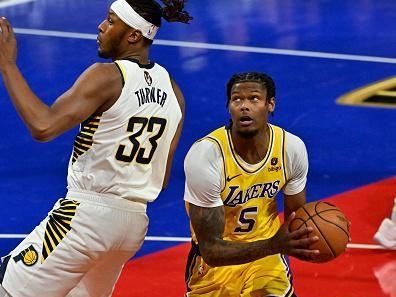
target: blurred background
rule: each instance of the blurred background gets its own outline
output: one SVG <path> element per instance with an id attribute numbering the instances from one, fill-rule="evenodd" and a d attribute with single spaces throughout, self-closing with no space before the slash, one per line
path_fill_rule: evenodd
<path id="1" fill-rule="evenodd" d="M 373 245 L 372 236 L 382 218 L 390 212 L 396 190 L 396 149 L 396 96 L 389 92 L 385 99 L 376 98 L 374 106 L 361 102 L 346 105 L 337 103 L 338 97 L 396 75 L 396 2 L 392 0 L 311 0 L 303 1 L 281 0 L 189 0 L 185 8 L 194 18 L 190 25 L 164 22 L 151 51 L 151 59 L 166 67 L 183 91 L 186 101 L 186 118 L 183 134 L 175 157 L 170 185 L 148 209 L 150 219 L 149 238 L 137 256 L 143 257 L 189 240 L 189 226 L 183 203 L 184 182 L 183 163 L 184 157 L 192 143 L 216 128 L 228 123 L 225 86 L 232 73 L 254 71 L 266 72 L 275 79 L 277 90 L 275 115 L 270 121 L 301 137 L 307 146 L 310 165 L 307 188 L 310 201 L 336 198 L 339 206 L 357 220 L 351 224 L 357 235 L 351 243 Z M 105 17 L 112 1 L 104 0 L 20 0 L 4 1 L 0 2 L 0 14 L 6 16 L 15 28 L 19 46 L 18 64 L 36 94 L 49 104 L 70 87 L 84 69 L 98 61 L 96 42 L 97 26 Z M 11 104 L 3 85 L 0 84 L 0 213 L 0 255 L 5 255 L 19 243 L 44 217 L 57 199 L 65 195 L 67 166 L 78 127 L 48 143 L 38 143 L 33 140 Z M 371 296 L 396 296 L 396 289 L 384 289 L 368 265 L 374 290 Z M 396 260 L 395 252 L 387 252 L 385 264 Z M 354 291 L 336 296 L 355 296 L 359 291 Z M 394 263 L 391 276 L 396 276 Z M 139 296 L 124 294 L 119 296 Z"/>

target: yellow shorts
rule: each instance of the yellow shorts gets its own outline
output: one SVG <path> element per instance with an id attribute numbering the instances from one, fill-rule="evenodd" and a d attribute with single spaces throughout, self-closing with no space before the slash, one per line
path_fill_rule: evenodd
<path id="1" fill-rule="evenodd" d="M 194 243 L 190 252 L 186 270 L 186 282 L 187 290 L 186 297 L 195 297 L 199 296 L 212 297 L 276 297 L 280 296 L 289 297 L 294 296 L 294 289 L 292 285 L 292 278 L 287 259 L 282 255 L 278 254 L 269 256 L 246 264 L 217 267 L 211 267 L 205 263 L 200 255 L 198 247 Z"/>

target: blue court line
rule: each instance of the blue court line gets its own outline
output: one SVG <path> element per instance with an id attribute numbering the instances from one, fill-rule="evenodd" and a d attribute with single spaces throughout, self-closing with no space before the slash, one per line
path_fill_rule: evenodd
<path id="1" fill-rule="evenodd" d="M 156 45 L 193 48 L 228 51 L 243 52 L 266 54 L 281 55 L 305 57 L 327 59 L 345 60 L 354 61 L 368 62 L 392 64 L 396 64 L 396 58 L 360 55 L 342 54 L 322 52 L 293 50 L 244 46 L 243 46 L 194 42 L 183 41 L 163 40 L 159 39 L 154 41 L 155 46 Z M 22 28 L 14 28 L 15 33 L 20 34 L 44 36 L 66 38 L 84 39 L 93 40 L 97 40 L 97 34 L 93 34 L 81 33 L 58 31 L 42 30 Z"/>

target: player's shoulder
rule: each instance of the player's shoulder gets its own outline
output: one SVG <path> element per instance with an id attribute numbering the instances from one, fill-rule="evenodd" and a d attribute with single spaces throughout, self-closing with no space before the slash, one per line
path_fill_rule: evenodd
<path id="1" fill-rule="evenodd" d="M 212 139 L 208 137 L 205 137 L 198 140 L 190 146 L 189 154 L 207 156 L 209 157 L 218 153 L 218 147 L 216 143 L 212 141 Z"/>
<path id="2" fill-rule="evenodd" d="M 118 77 L 118 71 L 114 63 L 100 63 L 98 62 L 91 65 L 86 69 L 82 75 L 82 77 L 84 77 L 88 79 L 96 79 L 101 80 L 101 79 L 105 81 L 106 79 L 110 81 L 109 78 L 113 77 Z"/>
<path id="3" fill-rule="evenodd" d="M 203 137 L 192 144 L 185 158 L 185 164 L 191 164 L 189 163 L 199 164 L 200 167 L 205 164 L 208 165 L 215 163 L 221 157 L 221 153 L 217 143 L 213 141 L 208 137 Z"/>
<path id="4" fill-rule="evenodd" d="M 298 149 L 306 146 L 303 140 L 298 136 L 288 131 L 284 130 L 285 136 L 285 144 L 286 148 L 294 149 Z"/>
<path id="5" fill-rule="evenodd" d="M 95 63 L 94 63 L 87 68 L 88 69 L 92 71 L 100 71 L 110 69 L 114 69 L 115 67 L 114 63 L 112 61 L 111 63 L 105 62 L 97 62 Z"/>

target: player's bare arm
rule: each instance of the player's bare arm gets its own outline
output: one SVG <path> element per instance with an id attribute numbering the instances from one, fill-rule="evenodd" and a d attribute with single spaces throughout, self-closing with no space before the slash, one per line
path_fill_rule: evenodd
<path id="1" fill-rule="evenodd" d="M 16 64 L 16 55 L 17 49 L 15 36 L 11 26 L 7 20 L 3 18 L 0 21 L 0 70 L 6 87 L 15 106 L 17 111 L 25 123 L 34 138 L 41 141 L 48 141 L 79 124 L 95 112 L 100 112 L 111 106 L 121 93 L 122 85 L 119 73 L 115 65 L 110 63 L 104 64 L 97 63 L 88 68 L 77 80 L 71 88 L 63 94 L 50 106 L 47 105 L 34 94 Z"/>
<path id="2" fill-rule="evenodd" d="M 184 121 L 185 113 L 185 102 L 184 97 L 179 87 L 176 82 L 172 79 L 171 80 L 172 86 L 176 96 L 182 113 L 182 117 L 178 126 L 177 129 L 176 133 L 173 139 L 171 144 L 169 153 L 166 167 L 166 171 L 163 184 L 163 190 L 167 186 L 169 181 L 174 154 L 176 150 L 182 131 Z"/>
<path id="3" fill-rule="evenodd" d="M 292 212 L 296 211 L 298 209 L 306 203 L 306 190 L 304 187 L 304 190 L 294 195 L 288 195 L 284 194 L 284 214 L 285 218 L 289 217 L 290 216 Z"/>
<path id="4" fill-rule="evenodd" d="M 196 206 L 190 203 L 189 206 L 189 214 L 192 226 L 197 237 L 201 254 L 207 264 L 214 266 L 220 266 L 241 264 L 253 261 L 269 255 L 280 253 L 307 259 L 315 258 L 319 251 L 309 249 L 310 245 L 318 240 L 318 237 L 310 238 L 303 238 L 312 231 L 312 228 L 302 228 L 293 232 L 289 232 L 288 227 L 290 222 L 293 218 L 294 214 L 289 217 L 279 230 L 275 236 L 269 239 L 246 243 L 226 241 L 222 239 L 225 224 L 224 215 L 224 207 L 222 206 L 212 208 L 208 208 Z"/>

